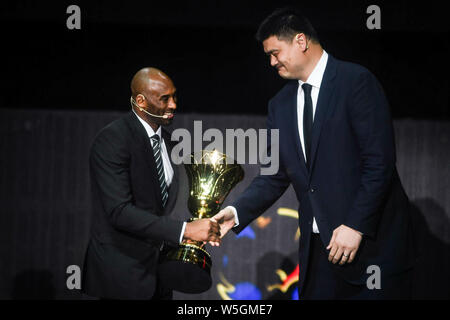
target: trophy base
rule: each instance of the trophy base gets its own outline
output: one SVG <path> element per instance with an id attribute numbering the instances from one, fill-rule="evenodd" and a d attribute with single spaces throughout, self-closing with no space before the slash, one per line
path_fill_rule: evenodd
<path id="1" fill-rule="evenodd" d="M 185 293 L 201 293 L 208 290 L 212 286 L 212 281 L 210 273 L 212 263 L 211 258 L 208 252 L 197 245 L 193 244 L 181 243 L 179 247 L 168 252 L 163 261 L 160 263 L 158 272 L 163 286 L 167 288 Z"/>

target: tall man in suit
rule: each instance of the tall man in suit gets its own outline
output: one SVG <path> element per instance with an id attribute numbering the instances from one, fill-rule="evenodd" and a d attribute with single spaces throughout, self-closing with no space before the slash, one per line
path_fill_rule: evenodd
<path id="1" fill-rule="evenodd" d="M 89 295 L 107 299 L 171 299 L 172 292 L 163 287 L 158 279 L 158 262 L 164 247 L 177 245 L 184 239 L 188 240 L 220 242 L 219 226 L 207 218 L 188 223 L 172 219 L 168 215 L 174 207 L 178 186 L 178 175 L 177 168 L 170 160 L 171 143 L 170 134 L 162 127 L 171 123 L 176 109 L 176 89 L 171 79 L 160 70 L 153 68 L 145 68 L 138 71 L 131 81 L 132 99 L 132 111 L 102 129 L 93 142 L 90 155 L 90 163 L 93 209 L 93 224 L 83 270 L 83 291 Z"/>
<path id="2" fill-rule="evenodd" d="M 395 149 L 392 123 L 387 100 L 381 87 L 374 75 L 362 66 L 338 60 L 323 50 L 316 33 L 309 21 L 294 9 L 285 8 L 277 10 L 264 20 L 258 30 L 257 39 L 262 42 L 265 52 L 281 77 L 291 80 L 269 101 L 267 129 L 279 129 L 279 172 L 274 175 L 258 176 L 232 206 L 223 209 L 214 217 L 221 225 L 222 236 L 232 228 L 238 233 L 268 208 L 281 196 L 291 183 L 294 187 L 299 203 L 299 224 L 301 232 L 299 247 L 299 297 L 305 299 L 386 299 L 409 298 L 411 268 L 414 261 L 408 199 L 401 184 L 395 165 Z"/>

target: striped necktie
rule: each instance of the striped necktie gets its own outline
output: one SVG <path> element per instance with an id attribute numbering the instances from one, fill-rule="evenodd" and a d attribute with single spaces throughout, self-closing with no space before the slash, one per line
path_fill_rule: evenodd
<path id="1" fill-rule="evenodd" d="M 166 205 L 168 197 L 167 185 L 165 179 L 164 168 L 161 155 L 161 152 L 160 137 L 156 134 L 151 137 L 153 144 L 152 143 L 153 152 L 157 170 L 158 180 L 160 185 L 163 208 Z"/>

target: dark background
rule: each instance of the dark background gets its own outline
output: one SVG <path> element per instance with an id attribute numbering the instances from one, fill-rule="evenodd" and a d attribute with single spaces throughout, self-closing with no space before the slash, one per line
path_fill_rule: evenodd
<path id="1" fill-rule="evenodd" d="M 450 299 L 450 163 L 449 61 L 449 37 L 448 12 L 441 1 L 410 2 L 406 1 L 329 1 L 213 1 L 156 2 L 152 1 L 60 1 L 56 3 L 37 1 L 4 1 L 0 3 L 1 67 L 0 104 L 0 271 L 0 299 L 83 299 L 79 290 L 67 290 L 68 265 L 82 265 L 91 220 L 88 168 L 89 147 L 96 133 L 105 125 L 129 110 L 129 84 L 135 72 L 145 66 L 158 67 L 172 77 L 178 89 L 178 114 L 172 127 L 192 129 L 193 120 L 203 120 L 203 130 L 209 128 L 264 128 L 267 102 L 285 83 L 269 65 L 269 61 L 254 38 L 259 22 L 274 9 L 288 3 L 302 4 L 318 33 L 325 50 L 337 58 L 362 64 L 375 74 L 386 91 L 394 119 L 399 174 L 413 205 L 414 234 L 421 251 L 414 277 L 413 299 Z M 221 299 L 216 286 L 224 283 L 222 277 L 235 286 L 249 282 L 262 293 L 263 298 L 291 299 L 295 285 L 285 294 L 266 291 L 267 285 L 281 282 L 275 271 L 280 267 L 288 274 L 295 268 L 298 243 L 294 239 L 297 226 L 295 220 L 276 214 L 279 207 L 297 208 L 298 203 L 291 188 L 263 215 L 273 221 L 264 229 L 252 223 L 255 238 L 227 236 L 220 248 L 211 249 L 214 265 L 212 289 L 201 295 L 175 295 L 176 299 Z M 72 4 L 80 5 L 82 15 L 81 30 L 68 30 L 66 8 Z M 366 29 L 367 7 L 373 3 L 381 7 L 381 30 Z M 230 194 L 226 201 L 231 202 L 250 182 L 259 171 L 256 166 L 245 165 L 246 178 Z M 186 199 L 180 197 L 177 212 L 182 219 L 187 218 Z M 228 294 L 234 299 L 241 297 L 236 290 Z"/>
<path id="2" fill-rule="evenodd" d="M 402 1 L 176 1 L 62 1 L 55 3 L 36 1 L 10 1 L 1 3 L 2 59 L 3 63 L 0 105 L 5 108 L 38 109 L 105 110 L 126 110 L 129 106 L 129 83 L 135 72 L 145 66 L 158 67 L 172 77 L 179 91 L 179 112 L 257 114 L 266 114 L 267 102 L 285 83 L 270 66 L 261 46 L 254 38 L 259 23 L 274 9 L 285 4 L 300 4 L 318 31 L 323 47 L 335 57 L 364 65 L 378 77 L 386 92 L 395 118 L 449 119 L 449 59 L 449 29 L 447 13 L 443 2 L 431 0 L 418 2 Z M 72 3 L 80 6 L 82 15 L 81 30 L 67 30 L 66 25 L 66 8 Z M 367 6 L 377 4 L 381 10 L 381 30 L 370 30 L 366 28 Z"/>

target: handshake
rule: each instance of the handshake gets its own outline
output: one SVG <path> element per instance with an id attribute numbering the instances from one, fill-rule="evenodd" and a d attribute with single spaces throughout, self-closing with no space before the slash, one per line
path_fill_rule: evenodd
<path id="1" fill-rule="evenodd" d="M 214 216 L 210 218 L 206 218 L 193 221 L 186 224 L 184 235 L 184 239 L 188 241 L 201 241 L 205 243 L 208 242 L 213 246 L 219 246 L 221 242 L 221 238 L 232 228 L 234 227 L 236 222 L 235 217 L 234 211 L 227 206 Z"/>

